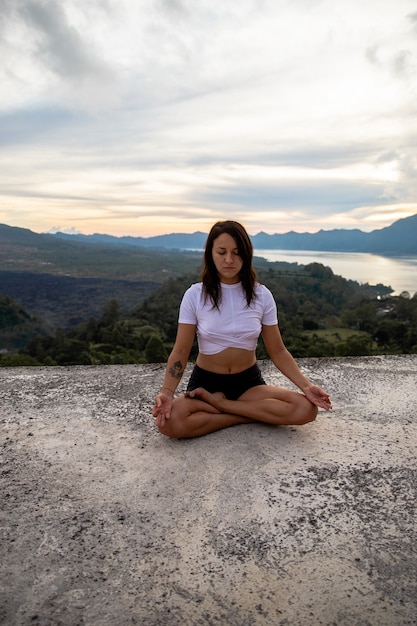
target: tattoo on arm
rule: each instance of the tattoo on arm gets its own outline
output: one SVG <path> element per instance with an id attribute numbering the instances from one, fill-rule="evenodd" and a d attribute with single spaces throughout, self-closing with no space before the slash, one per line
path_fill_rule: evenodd
<path id="1" fill-rule="evenodd" d="M 176 361 L 170 368 L 169 370 L 169 374 L 174 378 L 178 380 L 182 377 L 184 371 L 184 367 L 180 361 Z"/>

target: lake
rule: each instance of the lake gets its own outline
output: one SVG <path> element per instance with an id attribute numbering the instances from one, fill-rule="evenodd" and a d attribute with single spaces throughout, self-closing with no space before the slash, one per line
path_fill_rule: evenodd
<path id="1" fill-rule="evenodd" d="M 408 291 L 412 297 L 417 291 L 417 257 L 387 257 L 366 253 L 361 253 L 313 251 L 256 249 L 254 254 L 271 261 L 295 262 L 304 265 L 315 262 L 320 263 L 331 268 L 334 274 L 342 276 L 347 279 L 351 279 L 361 283 L 368 283 L 372 285 L 381 283 L 394 289 L 394 295 L 398 295 L 403 291 Z"/>

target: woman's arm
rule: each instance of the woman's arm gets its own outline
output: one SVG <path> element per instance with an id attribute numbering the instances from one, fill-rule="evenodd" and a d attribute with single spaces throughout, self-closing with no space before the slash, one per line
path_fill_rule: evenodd
<path id="1" fill-rule="evenodd" d="M 195 335 L 196 329 L 195 325 L 187 324 L 178 324 L 177 334 L 175 343 L 167 362 L 165 377 L 162 389 L 171 391 L 173 396 L 181 379 L 188 361 Z"/>
<path id="2" fill-rule="evenodd" d="M 156 420 L 157 426 L 163 426 L 166 419 L 169 419 L 171 412 L 173 398 L 177 387 L 183 375 L 190 354 L 194 339 L 196 330 L 196 326 L 191 324 L 178 324 L 177 337 L 173 348 L 167 362 L 164 381 L 160 392 L 156 397 L 152 413 Z"/>
<path id="3" fill-rule="evenodd" d="M 274 365 L 292 382 L 301 390 L 312 403 L 327 410 L 331 408 L 329 395 L 322 389 L 311 382 L 301 371 L 298 365 L 292 355 L 285 347 L 281 334 L 277 325 L 269 326 L 262 326 L 262 337 L 267 351 Z"/>

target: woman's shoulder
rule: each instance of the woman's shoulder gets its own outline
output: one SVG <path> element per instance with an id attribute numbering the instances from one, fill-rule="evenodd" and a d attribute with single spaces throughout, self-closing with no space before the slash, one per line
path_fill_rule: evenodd
<path id="1" fill-rule="evenodd" d="M 275 302 L 275 298 L 273 294 L 270 289 L 261 283 L 256 283 L 255 290 L 255 295 L 257 299 L 261 302 L 263 306 L 272 306 Z"/>
<path id="2" fill-rule="evenodd" d="M 186 291 L 187 292 L 201 293 L 203 287 L 203 283 L 201 282 L 197 282 L 199 283 L 192 283 L 188 288 Z"/>
<path id="3" fill-rule="evenodd" d="M 268 294 L 272 292 L 263 284 L 258 282 L 257 282 L 256 281 L 255 288 L 255 293 L 258 294 Z"/>
<path id="4" fill-rule="evenodd" d="M 184 297 L 199 297 L 200 294 L 201 296 L 203 286 L 202 282 L 198 282 L 200 283 L 194 283 L 189 286 L 184 293 Z"/>

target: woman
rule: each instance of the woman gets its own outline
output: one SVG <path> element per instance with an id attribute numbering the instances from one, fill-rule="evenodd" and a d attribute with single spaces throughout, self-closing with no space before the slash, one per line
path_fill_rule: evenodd
<path id="1" fill-rule="evenodd" d="M 256 275 L 252 266 L 253 248 L 247 232 L 241 224 L 233 221 L 223 221 L 215 224 L 209 233 L 205 248 L 202 282 L 192 285 L 185 293 L 181 302 L 176 342 L 168 359 L 163 387 L 156 398 L 152 412 L 160 432 L 174 438 L 198 437 L 228 426 L 256 421 L 279 425 L 301 425 L 315 420 L 319 407 L 329 410 L 331 406 L 329 395 L 305 377 L 284 345 L 278 326 L 276 306 L 271 291 L 256 281 Z M 271 360 L 280 371 L 300 389 L 302 393 L 267 385 L 263 379 L 256 361 L 256 346 L 260 333 Z M 199 346 L 198 356 L 184 395 L 174 398 L 175 391 L 184 372 L 196 333 Z"/>

